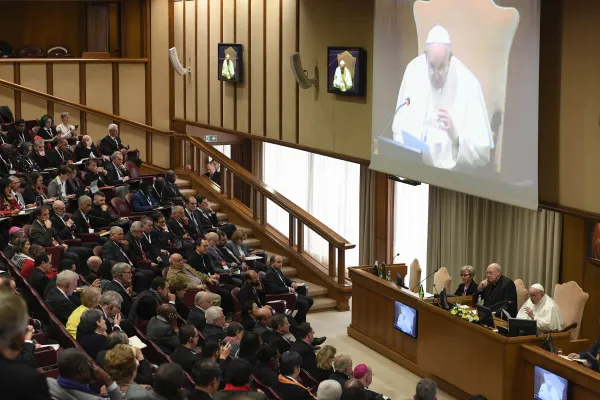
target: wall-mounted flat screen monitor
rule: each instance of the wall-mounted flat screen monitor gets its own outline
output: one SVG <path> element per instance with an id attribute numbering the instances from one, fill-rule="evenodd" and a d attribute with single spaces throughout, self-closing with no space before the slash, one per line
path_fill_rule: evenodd
<path id="1" fill-rule="evenodd" d="M 568 400 L 569 387 L 567 379 L 553 373 L 538 366 L 535 366 L 534 371 L 534 399 L 539 400 Z"/>
<path id="2" fill-rule="evenodd" d="M 363 48 L 343 47 L 328 47 L 328 92 L 340 95 L 347 95 L 364 96 L 366 92 L 366 52 Z"/>
<path id="3" fill-rule="evenodd" d="M 394 328 L 414 338 L 417 338 L 418 324 L 418 314 L 417 310 L 402 303 L 395 300 L 394 319 Z"/>
<path id="4" fill-rule="evenodd" d="M 244 49 L 243 45 L 239 44 L 220 43 L 218 46 L 218 79 L 222 81 L 236 82 L 243 83 L 243 53 Z"/>

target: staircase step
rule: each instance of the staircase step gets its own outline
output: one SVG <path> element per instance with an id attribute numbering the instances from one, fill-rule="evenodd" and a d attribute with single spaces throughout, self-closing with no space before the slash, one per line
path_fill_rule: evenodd
<path id="1" fill-rule="evenodd" d="M 297 276 L 298 274 L 296 269 L 292 267 L 288 266 L 283 266 L 281 270 L 282 270 L 282 272 L 286 277 L 291 279 Z"/>
<path id="2" fill-rule="evenodd" d="M 211 209 L 216 212 L 220 210 L 221 208 L 220 204 L 209 201 L 208 203 Z"/>
<path id="3" fill-rule="evenodd" d="M 195 196 L 197 195 L 197 191 L 195 189 L 187 188 L 183 188 L 185 189 L 180 189 L 181 194 L 185 197 L 190 196 Z"/>
<path id="4" fill-rule="evenodd" d="M 175 183 L 178 187 L 180 190 L 184 188 L 191 188 L 191 183 L 190 181 L 178 178 L 179 179 L 176 179 Z"/>
<path id="5" fill-rule="evenodd" d="M 254 249 L 260 246 L 260 240 L 255 238 L 246 238 L 243 243 L 249 248 Z"/>
<path id="6" fill-rule="evenodd" d="M 227 221 L 227 214 L 219 212 L 217 212 L 217 218 L 219 222 Z"/>
<path id="7" fill-rule="evenodd" d="M 313 298 L 323 297 L 324 296 L 328 293 L 328 289 L 310 282 L 305 281 L 301 279 L 294 279 L 295 282 L 300 283 L 306 283 L 308 286 L 308 295 Z"/>
<path id="8" fill-rule="evenodd" d="M 335 310 L 336 302 L 335 300 L 330 298 L 325 297 L 321 297 L 319 298 L 315 298 L 314 301 L 313 305 L 310 310 L 309 313 L 319 312 L 326 311 Z M 310 288 L 309 290 L 309 295 L 310 293 Z"/>

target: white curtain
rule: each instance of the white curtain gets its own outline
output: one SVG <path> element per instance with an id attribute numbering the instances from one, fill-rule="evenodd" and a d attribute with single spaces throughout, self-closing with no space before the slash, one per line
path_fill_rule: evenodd
<path id="1" fill-rule="evenodd" d="M 415 258 L 419 260 L 419 264 L 424 268 L 427 263 L 427 254 L 429 199 L 429 185 L 423 184 L 416 186 L 395 182 L 394 193 L 394 220 L 393 243 L 393 255 L 400 254 L 396 258 L 395 263 L 405 263 L 408 267 Z M 408 271 L 405 281 L 408 285 L 410 274 L 410 267 Z"/>
<path id="2" fill-rule="evenodd" d="M 476 271 L 475 279 L 479 282 L 485 278 L 485 270 L 490 263 L 497 262 L 502 266 L 502 274 L 511 279 L 522 279 L 526 287 L 539 282 L 546 288 L 553 288 L 559 277 L 561 250 L 562 217 L 559 213 L 543 210 L 539 212 L 499 203 L 453 191 L 431 186 L 430 193 L 429 236 L 427 270 L 430 274 L 435 268 L 445 266 L 452 277 L 452 291 L 461 283 L 459 274 L 460 268 L 465 265 L 472 265 Z"/>
<path id="3" fill-rule="evenodd" d="M 355 248 L 346 252 L 346 266 L 358 266 L 359 244 L 359 200 L 360 166 L 357 164 L 273 144 L 265 143 L 263 157 L 263 181 L 319 220 L 351 243 L 356 244 Z M 328 264 L 329 249 L 328 243 L 317 234 L 305 228 L 305 251 L 322 264 Z M 289 215 L 269 200 L 267 206 L 267 222 L 287 237 L 289 232 Z"/>

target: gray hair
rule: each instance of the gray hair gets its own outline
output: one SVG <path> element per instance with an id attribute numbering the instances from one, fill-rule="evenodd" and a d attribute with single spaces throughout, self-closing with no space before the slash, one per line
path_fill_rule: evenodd
<path id="1" fill-rule="evenodd" d="M 341 396 L 342 392 L 342 387 L 338 381 L 330 379 L 322 381 L 318 386 L 317 393 L 317 400 L 339 400 Z"/>
<path id="2" fill-rule="evenodd" d="M 147 216 L 143 216 L 140 220 L 139 222 L 140 222 L 142 226 L 146 225 L 148 222 L 152 222 L 152 218 L 151 218 Z"/>
<path id="3" fill-rule="evenodd" d="M 415 400 L 433 400 L 436 398 L 437 390 L 437 386 L 435 382 L 428 378 L 426 378 L 419 381 L 416 388 Z"/>
<path id="4" fill-rule="evenodd" d="M 496 263 L 493 263 L 488 266 L 494 267 L 495 270 L 500 273 L 502 272 L 502 268 L 500 264 Z"/>
<path id="5" fill-rule="evenodd" d="M 112 305 L 119 305 L 121 304 L 123 299 L 121 295 L 115 291 L 107 291 L 102 294 L 102 295 L 100 299 L 100 304 L 101 306 Z"/>
<path id="6" fill-rule="evenodd" d="M 82 195 L 78 200 L 78 206 L 80 207 L 85 204 L 89 202 L 90 203 L 92 202 L 92 198 L 86 195 Z"/>
<path id="7" fill-rule="evenodd" d="M 42 145 L 42 147 L 45 143 L 43 139 L 39 139 L 34 141 L 34 145 Z"/>
<path id="8" fill-rule="evenodd" d="M 467 266 L 463 266 L 460 270 L 460 273 L 461 275 L 466 272 L 468 272 L 470 276 L 474 276 L 475 274 L 475 270 L 472 266 L 468 265 L 465 265 Z"/>
<path id="9" fill-rule="evenodd" d="M 207 324 L 214 324 L 214 322 L 222 316 L 223 316 L 222 308 L 217 306 L 211 306 L 205 311 L 206 321 Z"/>
<path id="10" fill-rule="evenodd" d="M 80 322 L 78 328 L 83 333 L 94 332 L 97 328 L 97 323 L 104 317 L 104 313 L 100 310 L 93 308 L 85 310 L 81 316 Z"/>
<path id="11" fill-rule="evenodd" d="M 109 232 L 109 236 L 112 235 L 116 234 L 120 232 L 123 232 L 123 229 L 121 227 L 117 226 L 112 226 L 114 227 L 111 227 Z"/>
<path id="12" fill-rule="evenodd" d="M 130 228 L 130 232 L 137 232 L 142 230 L 143 228 L 143 226 L 141 222 L 140 221 L 136 221 L 132 223 Z"/>
<path id="13" fill-rule="evenodd" d="M 211 302 L 210 297 L 210 296 L 207 292 L 203 291 L 200 291 L 196 293 L 194 300 L 196 306 L 199 306 L 202 301 L 208 302 L 209 303 Z"/>
<path id="14" fill-rule="evenodd" d="M 126 333 L 120 330 L 114 330 L 107 338 L 106 349 L 109 350 L 113 348 L 118 344 L 128 344 L 129 342 L 128 337 Z"/>
<path id="15" fill-rule="evenodd" d="M 25 333 L 29 318 L 27 307 L 26 303 L 21 296 L 8 292 L 0 292 L 0 303 L 3 307 L 0 307 L 0 348 L 6 348 L 10 346 L 14 340 Z"/>
<path id="16" fill-rule="evenodd" d="M 115 160 L 118 156 L 122 156 L 121 152 L 117 151 L 116 151 L 114 152 L 113 152 L 111 156 L 111 160 Z"/>
<path id="17" fill-rule="evenodd" d="M 118 125 L 117 125 L 113 123 L 114 124 L 110 124 L 108 127 L 108 131 L 114 130 L 115 128 L 118 129 Z"/>
<path id="18" fill-rule="evenodd" d="M 14 179 L 19 179 L 19 178 L 13 175 L 10 175 L 8 178 L 8 180 L 12 181 Z"/>
<path id="19" fill-rule="evenodd" d="M 334 371 L 344 371 L 352 364 L 352 360 L 350 356 L 344 355 L 340 355 L 335 357 L 333 363 Z"/>
<path id="20" fill-rule="evenodd" d="M 56 281 L 56 286 L 61 287 L 75 280 L 75 281 L 79 279 L 79 275 L 75 272 L 70 270 L 65 270 L 60 272 L 57 276 Z"/>
<path id="21" fill-rule="evenodd" d="M 111 276 L 114 278 L 120 274 L 122 274 L 125 270 L 130 269 L 131 269 L 131 266 L 129 264 L 121 262 L 114 265 L 111 270 Z"/>

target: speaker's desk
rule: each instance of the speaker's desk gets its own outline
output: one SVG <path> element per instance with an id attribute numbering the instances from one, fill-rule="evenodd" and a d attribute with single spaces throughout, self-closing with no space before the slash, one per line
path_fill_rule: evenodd
<path id="1" fill-rule="evenodd" d="M 349 275 L 353 285 L 352 302 L 352 321 L 347 331 L 350 336 L 422 377 L 432 377 L 441 388 L 459 398 L 466 398 L 473 394 L 484 394 L 491 400 L 501 400 L 520 399 L 522 380 L 518 377 L 524 373 L 525 366 L 520 354 L 522 344 L 541 345 L 545 335 L 508 338 L 488 329 L 461 319 L 391 283 L 383 280 L 369 273 L 370 267 L 349 268 Z M 394 328 L 394 301 L 399 301 L 417 310 L 418 325 L 417 338 L 413 338 Z M 568 333 L 552 334 L 555 348 L 567 348 L 569 340 Z M 454 302 L 459 300 L 468 301 L 468 297 L 459 298 L 453 297 L 448 300 Z"/>

